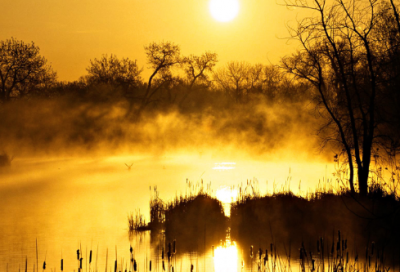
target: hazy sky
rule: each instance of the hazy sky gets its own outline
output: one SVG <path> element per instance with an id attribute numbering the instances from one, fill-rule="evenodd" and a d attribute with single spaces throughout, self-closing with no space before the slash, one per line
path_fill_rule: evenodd
<path id="1" fill-rule="evenodd" d="M 289 36 L 285 25 L 290 21 L 294 21 L 297 13 L 277 4 L 279 0 L 240 0 L 240 13 L 233 21 L 222 23 L 215 20 L 211 15 L 209 9 L 209 0 L 11 0 L 1 0 L 2 12 L 0 19 L 0 39 L 4 40 L 13 37 L 28 42 L 33 41 L 40 47 L 42 55 L 46 57 L 58 74 L 60 80 L 75 80 L 85 74 L 90 59 L 113 53 L 120 57 L 127 57 L 138 60 L 139 66 L 147 68 L 144 46 L 152 42 L 171 41 L 181 46 L 182 55 L 200 54 L 206 51 L 212 51 L 218 53 L 220 65 L 232 60 L 267 63 L 271 62 L 276 63 L 284 54 L 293 50 L 294 43 L 287 45 L 287 40 L 281 38 Z M 144 78 L 149 74 L 145 71 Z"/>

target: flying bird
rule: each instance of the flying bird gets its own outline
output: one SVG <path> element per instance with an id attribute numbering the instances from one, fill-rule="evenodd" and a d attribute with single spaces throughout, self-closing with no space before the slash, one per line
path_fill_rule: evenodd
<path id="1" fill-rule="evenodd" d="M 125 163 L 126 167 L 127 165 L 128 170 L 131 170 L 131 168 L 133 164 L 132 162 L 130 165 L 129 165 Z"/>

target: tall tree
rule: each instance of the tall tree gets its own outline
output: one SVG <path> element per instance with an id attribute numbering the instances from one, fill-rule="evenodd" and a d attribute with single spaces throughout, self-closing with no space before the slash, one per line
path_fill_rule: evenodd
<path id="1" fill-rule="evenodd" d="M 286 2 L 286 6 L 312 10 L 316 16 L 307 17 L 299 21 L 297 26 L 292 29 L 292 34 L 300 43 L 303 49 L 295 54 L 282 60 L 283 67 L 298 78 L 310 82 L 315 88 L 319 104 L 323 109 L 327 122 L 323 128 L 331 133 L 324 139 L 338 141 L 345 152 L 350 171 L 349 185 L 352 192 L 355 193 L 354 180 L 355 171 L 357 171 L 359 193 L 365 195 L 368 191 L 368 182 L 372 155 L 374 150 L 381 142 L 377 137 L 381 128 L 382 123 L 378 115 L 380 106 L 377 102 L 384 96 L 386 91 L 384 83 L 387 79 L 383 75 L 384 61 L 390 51 L 385 48 L 381 30 L 377 22 L 384 12 L 379 5 L 385 1 L 373 0 L 336 0 L 329 2 L 322 0 L 295 0 Z"/>
<path id="2" fill-rule="evenodd" d="M 148 63 L 153 71 L 149 78 L 146 90 L 139 111 L 140 111 L 150 103 L 152 98 L 165 84 L 169 83 L 172 79 L 171 72 L 171 68 L 181 62 L 180 51 L 179 46 L 174 44 L 170 42 L 162 42 L 160 43 L 152 43 L 145 47 Z M 158 76 L 160 80 L 157 80 L 157 84 L 153 85 L 154 79 Z"/>
<path id="3" fill-rule="evenodd" d="M 25 43 L 22 41 L 12 38 L 4 41 L 0 41 L 0 101 L 8 101 L 12 97 L 19 97 L 24 96 L 34 89 L 50 85 L 56 81 L 56 74 L 52 69 L 50 65 L 47 65 L 47 60 L 39 54 L 39 47 L 32 43 Z"/>

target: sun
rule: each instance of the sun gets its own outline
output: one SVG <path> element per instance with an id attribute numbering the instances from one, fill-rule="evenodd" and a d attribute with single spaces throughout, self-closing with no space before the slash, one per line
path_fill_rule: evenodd
<path id="1" fill-rule="evenodd" d="M 227 22 L 232 20 L 238 15 L 239 11 L 239 0 L 210 0 L 209 5 L 210 12 L 214 19 L 221 22 Z"/>

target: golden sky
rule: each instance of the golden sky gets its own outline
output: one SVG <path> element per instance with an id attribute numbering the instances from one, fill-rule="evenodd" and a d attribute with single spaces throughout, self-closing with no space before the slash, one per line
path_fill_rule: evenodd
<path id="1" fill-rule="evenodd" d="M 125 57 L 138 60 L 139 66 L 145 68 L 143 76 L 148 77 L 144 46 L 151 42 L 170 41 L 180 46 L 183 55 L 200 54 L 206 51 L 217 52 L 220 66 L 229 61 L 247 61 L 251 63 L 276 63 L 284 54 L 293 50 L 295 42 L 288 44 L 286 39 L 280 39 L 289 36 L 285 24 L 295 20 L 296 13 L 278 5 L 277 0 L 240 0 L 240 10 L 238 16 L 232 21 L 223 23 L 216 21 L 211 15 L 209 9 L 209 0 L 19 0 L 3 1 L 0 22 L 0 39 L 4 40 L 12 37 L 27 42 L 33 41 L 40 47 L 42 55 L 46 57 L 58 74 L 59 80 L 75 80 L 85 74 L 90 59 L 98 58 L 103 54 L 115 54 L 119 57 Z"/>

